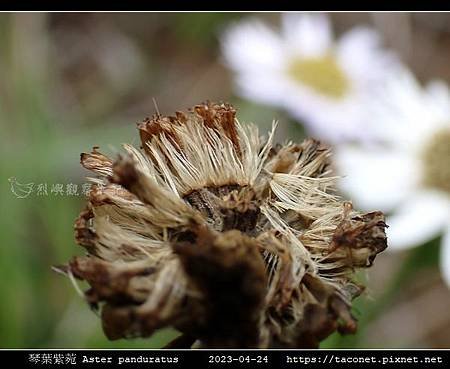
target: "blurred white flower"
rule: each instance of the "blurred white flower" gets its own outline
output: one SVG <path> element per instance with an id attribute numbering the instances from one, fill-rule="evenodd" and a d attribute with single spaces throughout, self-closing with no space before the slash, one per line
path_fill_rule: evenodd
<path id="1" fill-rule="evenodd" d="M 344 34 L 338 41 L 334 41 L 329 19 L 325 14 L 282 14 L 282 25 L 281 34 L 276 32 L 257 19 L 246 20 L 232 26 L 222 36 L 222 48 L 226 63 L 236 72 L 236 80 L 239 93 L 245 97 L 259 102 L 283 107 L 294 117 L 303 121 L 311 133 L 323 139 L 333 142 L 356 138 L 368 138 L 368 133 L 365 124 L 367 113 L 365 107 L 370 95 L 398 65 L 394 56 L 380 48 L 378 33 L 366 27 L 356 27 Z"/>
<path id="2" fill-rule="evenodd" d="M 391 216 L 387 218 L 389 247 L 392 250 L 399 250 L 419 245 L 443 233 L 441 256 L 441 269 L 445 280 L 450 286 L 450 93 L 448 88 L 443 82 L 433 82 L 423 89 L 409 72 L 405 70 L 389 83 L 376 102 L 371 125 L 377 127 L 379 141 L 377 145 L 352 146 L 342 145 L 336 148 L 336 162 L 339 173 L 346 176 L 341 182 L 341 188 L 351 195 L 358 207 L 369 209 L 375 207 L 387 212 L 391 212 Z"/>

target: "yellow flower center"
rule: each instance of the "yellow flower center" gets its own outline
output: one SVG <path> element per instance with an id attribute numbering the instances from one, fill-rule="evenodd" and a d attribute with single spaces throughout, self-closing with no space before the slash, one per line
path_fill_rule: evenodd
<path id="1" fill-rule="evenodd" d="M 424 184 L 428 187 L 443 191 L 450 194 L 450 129 L 446 130 L 443 130 L 436 133 L 425 147 L 422 156 L 424 168 Z"/>
<path id="2" fill-rule="evenodd" d="M 344 72 L 338 64 L 335 58 L 329 55 L 323 57 L 307 58 L 299 58 L 293 59 L 288 67 L 288 73 L 294 80 L 303 85 L 305 85 L 317 92 L 328 97 L 338 99 L 343 97 L 349 91 L 349 82 Z"/>

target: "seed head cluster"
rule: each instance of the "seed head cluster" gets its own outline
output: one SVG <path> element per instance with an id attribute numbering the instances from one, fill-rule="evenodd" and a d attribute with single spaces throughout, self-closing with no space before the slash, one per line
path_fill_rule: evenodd
<path id="1" fill-rule="evenodd" d="M 375 256 L 386 248 L 384 215 L 380 212 L 361 214 L 352 209 L 351 203 L 340 200 L 334 189 L 336 178 L 331 175 L 329 149 L 316 140 L 307 139 L 300 144 L 289 142 L 282 145 L 273 143 L 275 126 L 266 138 L 260 137 L 257 126 L 238 123 L 235 109 L 228 104 L 203 103 L 184 113 L 178 112 L 173 116 L 156 115 L 138 124 L 142 147 L 138 149 L 130 145 L 124 145 L 125 152 L 114 161 L 94 148 L 92 152 L 81 154 L 81 164 L 96 174 L 86 207 L 75 223 L 76 241 L 87 250 L 87 255 L 73 258 L 63 269 L 70 277 L 86 281 L 90 287 L 83 293 L 89 305 L 100 310 L 104 332 L 109 339 L 150 336 L 156 330 L 170 325 L 182 333 L 169 347 L 242 348 L 312 348 L 337 329 L 341 333 L 354 333 L 358 325 L 351 312 L 351 302 L 364 288 L 352 280 L 355 269 L 371 266 Z"/>

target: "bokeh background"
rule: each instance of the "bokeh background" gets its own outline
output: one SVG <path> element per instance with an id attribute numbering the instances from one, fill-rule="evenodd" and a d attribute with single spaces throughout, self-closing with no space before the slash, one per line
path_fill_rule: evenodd
<path id="1" fill-rule="evenodd" d="M 0 17 L 0 337 L 0 348 L 160 348 L 177 333 L 170 330 L 161 331 L 149 339 L 109 341 L 103 336 L 99 319 L 86 305 L 67 279 L 52 271 L 50 266 L 65 262 L 73 255 L 84 252 L 73 240 L 73 223 L 86 201 L 80 191 L 88 173 L 79 166 L 79 154 L 97 144 L 108 153 L 115 153 L 123 142 L 138 143 L 135 123 L 155 112 L 154 98 L 161 114 L 169 114 L 208 99 L 229 101 L 238 108 L 241 122 L 256 122 L 265 130 L 275 118 L 280 121 L 279 136 L 297 140 L 305 136 L 301 126 L 281 110 L 251 103 L 234 95 L 231 72 L 225 67 L 220 55 L 219 35 L 229 22 L 249 15 L 237 13 L 113 13 L 53 14 L 39 13 L 2 13 Z M 344 337 L 334 334 L 323 343 L 322 347 L 450 347 L 450 291 L 442 281 L 438 268 L 439 239 L 404 253 L 380 255 L 371 271 L 359 277 L 367 281 L 369 292 L 355 303 L 355 315 L 360 319 L 360 329 L 356 335 Z M 357 24 L 371 25 L 381 33 L 386 46 L 396 51 L 422 81 L 438 77 L 450 83 L 450 14 L 334 13 L 330 16 L 338 34 Z M 12 191 L 10 177 L 22 184 L 33 184 L 33 192 L 20 199 Z M 270 23 L 279 22 L 279 14 L 256 15 Z M 78 185 L 78 194 L 66 193 L 67 185 Z M 42 186 L 40 196 L 37 189 L 40 184 L 47 184 L 47 195 Z"/>

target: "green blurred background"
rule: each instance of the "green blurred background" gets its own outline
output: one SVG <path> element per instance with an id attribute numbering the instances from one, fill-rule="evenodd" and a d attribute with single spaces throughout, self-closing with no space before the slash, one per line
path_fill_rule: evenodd
<path id="1" fill-rule="evenodd" d="M 0 261 L 0 348 L 159 348 L 177 333 L 170 330 L 161 331 L 149 339 L 109 341 L 103 336 L 99 319 L 85 304 L 67 279 L 53 272 L 50 265 L 63 263 L 73 255 L 84 252 L 73 240 L 73 223 L 86 201 L 80 191 L 88 173 L 79 166 L 79 154 L 97 144 L 108 153 L 114 153 L 123 142 L 137 143 L 138 137 L 135 124 L 155 111 L 154 98 L 161 113 L 169 114 L 208 99 L 230 101 L 238 108 L 241 122 L 256 122 L 265 130 L 275 118 L 280 121 L 279 138 L 299 139 L 304 135 L 301 127 L 281 111 L 242 100 L 233 94 L 232 76 L 223 64 L 220 55 L 219 35 L 226 25 L 249 14 L 229 13 L 152 13 L 14 14 L 2 13 L 0 17 Z M 350 337 L 331 336 L 321 347 L 450 347 L 450 292 L 440 279 L 438 267 L 438 239 L 408 253 L 380 255 L 372 270 L 361 276 L 369 286 L 367 294 L 356 303 L 355 312 L 360 321 L 359 334 Z M 395 50 L 422 80 L 438 77 L 450 82 L 450 16 L 446 14 L 401 14 L 336 13 L 331 16 L 338 34 L 357 24 L 369 24 L 379 29 L 387 46 Z M 34 184 L 32 193 L 21 199 L 12 192 L 10 177 L 23 184 Z M 78 185 L 78 195 L 58 194 L 51 191 L 53 185 Z M 280 17 L 276 14 L 258 14 L 260 18 L 276 23 Z M 47 195 L 37 195 L 38 185 L 47 183 Z"/>

